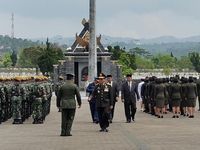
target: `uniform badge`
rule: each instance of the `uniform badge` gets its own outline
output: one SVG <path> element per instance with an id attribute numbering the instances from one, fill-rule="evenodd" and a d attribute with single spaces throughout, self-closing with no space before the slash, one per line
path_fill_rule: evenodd
<path id="1" fill-rule="evenodd" d="M 104 90 L 105 92 L 109 92 L 108 91 L 107 85 Z"/>

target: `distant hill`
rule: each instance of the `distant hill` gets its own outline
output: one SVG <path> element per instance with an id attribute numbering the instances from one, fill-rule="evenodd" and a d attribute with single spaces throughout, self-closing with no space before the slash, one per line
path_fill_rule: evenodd
<path id="1" fill-rule="evenodd" d="M 4 36 L 0 35 L 0 55 L 1 55 L 6 52 L 10 52 L 13 51 L 13 50 L 18 52 L 21 49 L 29 47 L 34 46 L 40 45 L 40 42 L 39 41 L 35 42 L 34 42 L 30 40 L 18 38 L 11 39 L 9 36 Z"/>
<path id="2" fill-rule="evenodd" d="M 200 36 L 195 36 L 183 38 L 178 38 L 171 36 L 165 36 L 149 39 L 137 39 L 131 38 L 117 37 L 113 37 L 105 35 L 102 35 L 102 39 L 101 40 L 102 44 L 106 47 L 109 45 L 114 46 L 118 45 L 123 48 L 125 47 L 127 51 L 128 50 L 132 48 L 138 47 L 143 48 L 147 50 L 152 54 L 163 53 L 169 53 L 169 55 L 172 51 L 174 55 L 179 57 L 180 56 L 186 55 L 191 51 L 196 51 L 200 52 Z M 10 37 L 6 36 L 1 36 L 0 34 L 0 55 L 4 52 L 11 51 L 12 49 L 17 51 L 20 49 L 28 47 L 41 45 L 41 44 L 46 42 L 46 38 L 28 39 L 14 38 L 13 41 Z M 73 44 L 75 37 L 65 37 L 57 35 L 59 36 L 49 37 L 49 41 L 52 43 L 57 43 L 61 48 L 65 49 Z"/>
<path id="3" fill-rule="evenodd" d="M 165 36 L 149 39 L 140 39 L 128 38 L 118 37 L 114 37 L 103 35 L 101 40 L 102 44 L 106 47 L 109 45 L 114 46 L 118 45 L 123 48 L 125 47 L 127 51 L 128 50 L 132 48 L 138 47 L 143 48 L 147 50 L 152 54 L 163 53 L 169 53 L 173 52 L 174 55 L 179 57 L 180 56 L 186 55 L 191 51 L 196 51 L 200 52 L 200 36 L 195 36 L 184 38 L 178 38 L 171 36 Z M 75 37 L 70 37 L 54 36 L 56 37 L 49 38 L 51 42 L 60 44 L 61 45 L 65 44 L 69 47 L 71 46 L 75 39 Z M 47 40 L 45 39 L 33 39 L 36 40 L 40 40 L 44 42 Z"/>

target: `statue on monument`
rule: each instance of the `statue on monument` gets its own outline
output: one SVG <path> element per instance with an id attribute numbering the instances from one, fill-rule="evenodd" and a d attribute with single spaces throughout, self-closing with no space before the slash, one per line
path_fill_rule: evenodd
<path id="1" fill-rule="evenodd" d="M 76 32 L 76 41 L 80 46 L 84 47 L 86 52 L 90 51 L 89 50 L 89 45 L 90 35 L 89 31 L 85 31 L 85 33 L 81 38 Z M 88 26 L 89 28 L 89 19 L 87 22 L 85 18 L 83 18 L 82 23 L 84 27 Z M 97 44 L 98 45 L 100 45 L 101 35 L 100 36 L 96 38 Z"/>

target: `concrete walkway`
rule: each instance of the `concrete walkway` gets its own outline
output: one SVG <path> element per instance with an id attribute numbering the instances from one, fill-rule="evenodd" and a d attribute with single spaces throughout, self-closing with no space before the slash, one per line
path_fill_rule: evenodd
<path id="1" fill-rule="evenodd" d="M 57 108 L 55 106 L 55 98 L 53 96 L 51 112 L 47 117 L 44 124 L 37 125 L 33 124 L 31 118 L 21 125 L 12 125 L 12 119 L 0 125 L 0 150 L 189 150 L 200 150 L 200 113 L 196 112 L 194 120 L 184 117 L 177 119 L 171 118 L 172 114 L 165 115 L 163 119 L 159 119 L 144 113 L 138 110 L 136 116 L 136 123 L 131 123 L 129 124 L 125 123 L 123 104 L 119 101 L 116 105 L 115 117 L 112 124 L 110 125 L 108 133 L 99 133 L 99 125 L 92 123 L 87 100 L 84 100 L 81 109 L 77 109 L 76 115 L 72 131 L 73 137 L 60 137 L 60 123 L 61 115 L 57 112 Z"/>

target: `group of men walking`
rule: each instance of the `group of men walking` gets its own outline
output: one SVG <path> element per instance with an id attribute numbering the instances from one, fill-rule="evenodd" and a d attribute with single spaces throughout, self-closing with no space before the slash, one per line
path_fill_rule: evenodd
<path id="1" fill-rule="evenodd" d="M 100 124 L 100 128 L 101 128 L 100 132 L 108 132 L 108 128 L 110 122 L 111 124 L 114 116 L 115 104 L 119 99 L 119 92 L 121 88 L 121 100 L 124 104 L 125 114 L 126 118 L 126 122 L 129 123 L 132 121 L 134 122 L 135 120 L 136 106 L 136 100 L 139 99 L 139 96 L 137 88 L 137 83 L 132 80 L 132 75 L 128 73 L 126 77 L 127 79 L 121 86 L 117 83 L 112 79 L 112 75 L 107 75 L 106 77 L 103 73 L 97 78 L 95 78 L 94 82 L 89 84 L 86 90 L 89 94 L 89 98 L 88 99 L 90 106 L 91 114 L 93 122 L 98 123 Z"/>

